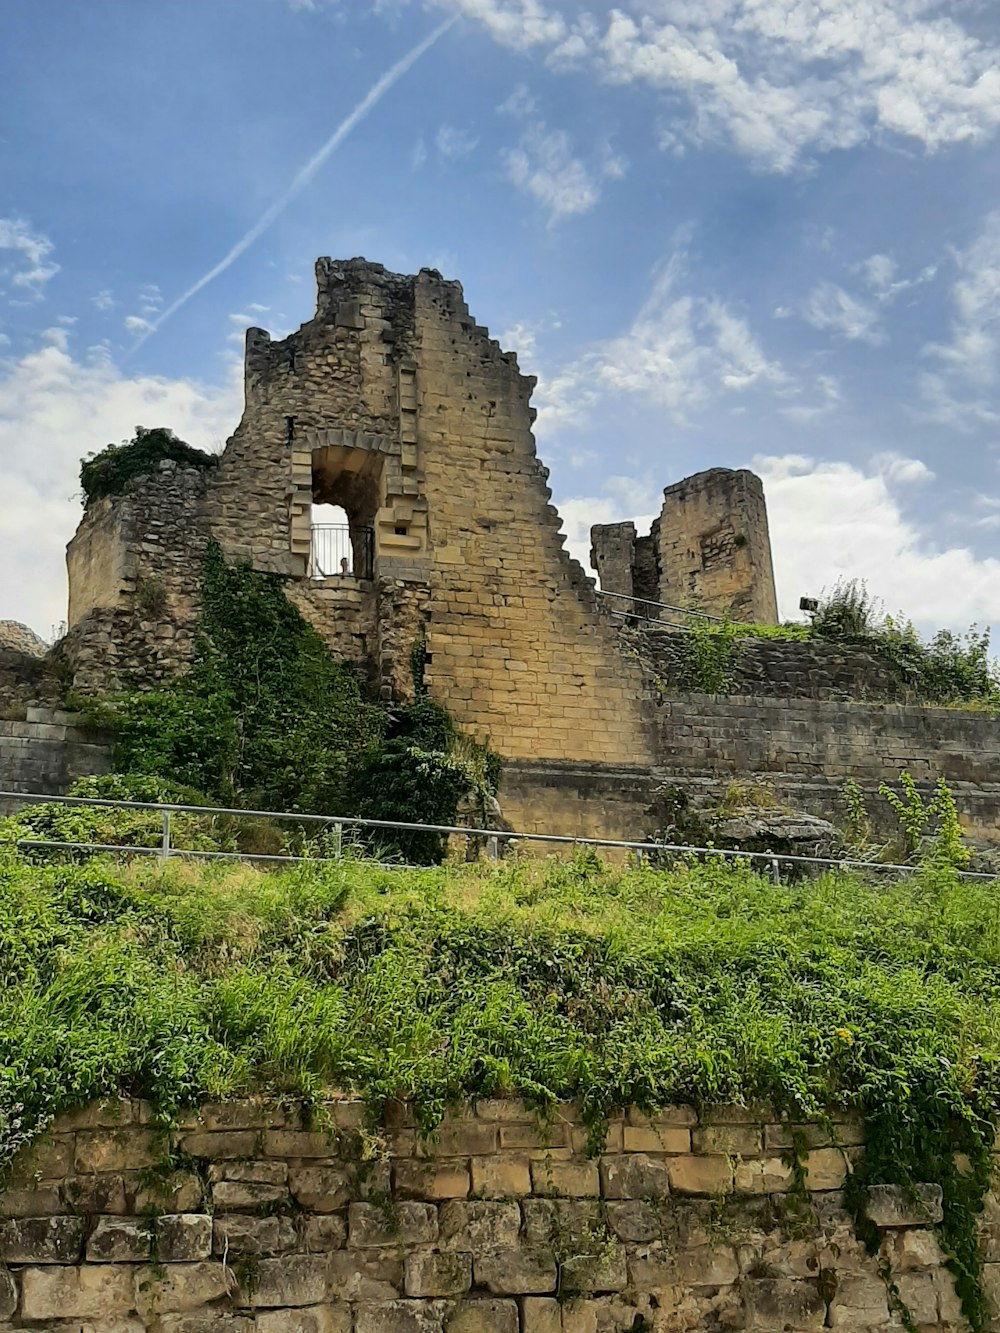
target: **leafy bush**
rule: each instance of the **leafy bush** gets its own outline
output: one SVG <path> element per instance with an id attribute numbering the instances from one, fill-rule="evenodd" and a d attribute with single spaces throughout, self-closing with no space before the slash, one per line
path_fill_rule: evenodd
<path id="1" fill-rule="evenodd" d="M 47 803 L 23 808 L 0 822 L 0 842 L 10 845 L 26 840 L 80 843 L 122 847 L 153 848 L 162 844 L 162 818 L 158 811 Z M 68 795 L 96 799 L 157 803 L 200 805 L 209 804 L 198 792 L 147 774 L 115 774 L 81 779 L 71 785 Z M 235 846 L 224 822 L 218 822 L 214 817 L 177 813 L 171 816 L 171 843 L 179 849 L 208 851 L 230 850 Z M 36 849 L 32 855 L 83 860 L 86 853 Z"/>
<path id="2" fill-rule="evenodd" d="M 121 495 L 133 478 L 154 472 L 161 461 L 172 460 L 189 467 L 204 469 L 216 466 L 218 458 L 183 442 L 168 428 L 148 428 L 137 426 L 133 438 L 118 445 L 112 444 L 85 459 L 81 465 L 80 478 L 85 505 L 110 495 Z"/>

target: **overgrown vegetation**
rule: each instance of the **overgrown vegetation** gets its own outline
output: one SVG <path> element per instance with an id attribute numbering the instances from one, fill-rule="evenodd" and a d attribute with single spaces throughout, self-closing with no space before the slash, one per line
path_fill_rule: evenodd
<path id="1" fill-rule="evenodd" d="M 85 705 L 94 720 L 116 734 L 115 764 L 120 773 L 168 779 L 221 804 L 282 811 L 352 815 L 405 822 L 455 824 L 459 801 L 470 793 L 483 798 L 496 788 L 498 774 L 489 751 L 459 736 L 446 712 L 423 696 L 418 680 L 416 703 L 392 709 L 366 701 L 355 671 L 334 659 L 321 638 L 286 597 L 280 577 L 256 572 L 247 565 L 227 566 L 217 545 L 211 543 L 205 555 L 200 632 L 195 662 L 187 674 L 159 688 Z M 411 860 L 440 861 L 445 846 L 442 837 L 383 830 L 375 840 L 384 851 Z"/>
<path id="2" fill-rule="evenodd" d="M 182 441 L 168 428 L 148 428 L 137 426 L 133 438 L 120 444 L 109 444 L 103 450 L 86 458 L 81 464 L 80 479 L 85 505 L 110 495 L 122 494 L 131 480 L 138 476 L 155 472 L 161 461 L 170 460 L 202 470 L 217 466 L 217 456 L 209 454 Z"/>
<path id="3" fill-rule="evenodd" d="M 888 616 L 861 580 L 841 581 L 821 601 L 809 624 L 761 625 L 699 619 L 694 612 L 687 630 L 682 660 L 677 667 L 675 686 L 707 693 L 728 693 L 734 688 L 741 639 L 760 639 L 799 642 L 817 640 L 840 643 L 868 650 L 887 666 L 902 698 L 927 703 L 1000 707 L 1000 674 L 990 655 L 990 634 L 973 625 L 964 636 L 943 629 L 924 642 L 908 618 Z"/>
<path id="4" fill-rule="evenodd" d="M 380 869 L 369 863 L 310 864 L 280 873 L 148 863 L 33 866 L 9 853 L 0 862 L 0 1153 L 5 1159 L 62 1111 L 117 1092 L 150 1097 L 166 1116 L 185 1103 L 261 1088 L 314 1099 L 333 1086 L 358 1091 L 376 1108 L 388 1096 L 413 1098 L 423 1127 L 432 1127 L 446 1105 L 472 1095 L 518 1094 L 542 1106 L 554 1098 L 578 1098 L 596 1135 L 614 1107 L 762 1100 L 800 1120 L 834 1107 L 857 1108 L 868 1118 L 869 1147 L 853 1181 L 859 1214 L 868 1183 L 940 1181 L 946 1194 L 942 1236 L 974 1326 L 983 1325 L 974 1228 L 986 1183 L 1000 1092 L 1000 914 L 992 886 L 960 879 L 948 865 L 934 864 L 898 883 L 839 874 L 779 887 L 740 866 L 681 866 L 670 872 L 607 868 L 588 852 L 573 861 L 408 871 Z M 955 1168 L 956 1151 L 972 1165 L 967 1175 Z"/>

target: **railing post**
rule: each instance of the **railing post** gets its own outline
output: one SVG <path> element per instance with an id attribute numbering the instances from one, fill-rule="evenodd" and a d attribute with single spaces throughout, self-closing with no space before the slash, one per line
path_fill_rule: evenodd
<path id="1" fill-rule="evenodd" d="M 334 825 L 334 846 L 333 855 L 335 860 L 339 862 L 343 859 L 343 825 L 339 822 Z"/>
<path id="2" fill-rule="evenodd" d="M 500 859 L 499 840 L 495 835 L 487 839 L 487 852 L 489 859 L 496 861 Z"/>
<path id="3" fill-rule="evenodd" d="M 780 885 L 781 881 L 780 876 L 780 866 L 777 858 L 773 858 L 771 861 L 772 880 L 775 885 Z"/>
<path id="4" fill-rule="evenodd" d="M 162 822 L 162 830 L 160 856 L 164 860 L 169 859 L 171 846 L 170 817 L 171 812 L 167 809 L 161 810 Z"/>

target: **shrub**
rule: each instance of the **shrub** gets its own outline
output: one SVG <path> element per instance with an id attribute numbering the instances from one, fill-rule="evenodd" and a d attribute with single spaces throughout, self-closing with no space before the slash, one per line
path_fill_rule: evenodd
<path id="1" fill-rule="evenodd" d="M 183 442 L 168 428 L 148 428 L 137 426 L 133 438 L 118 445 L 112 444 L 85 459 L 81 465 L 80 478 L 85 505 L 110 495 L 121 495 L 134 477 L 154 472 L 161 461 L 172 460 L 189 467 L 204 469 L 216 466 L 218 458 Z"/>

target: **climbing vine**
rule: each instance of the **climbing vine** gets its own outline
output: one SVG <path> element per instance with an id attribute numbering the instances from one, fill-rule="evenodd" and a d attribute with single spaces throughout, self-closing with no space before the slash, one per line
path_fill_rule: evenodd
<path id="1" fill-rule="evenodd" d="M 413 823 L 454 824 L 461 799 L 495 792 L 498 778 L 495 756 L 459 734 L 446 711 L 418 688 L 416 701 L 408 707 L 389 707 L 366 700 L 354 669 L 334 659 L 322 639 L 286 597 L 280 577 L 226 564 L 217 544 L 212 543 L 204 556 L 201 617 L 196 658 L 189 673 L 152 692 L 135 692 L 88 707 L 95 720 L 115 731 L 117 768 L 123 773 L 168 777 L 225 804 L 289 811 L 341 814 Z M 378 845 L 409 860 L 440 861 L 446 841 L 442 836 L 384 832 Z M 413 654 L 415 677 L 423 659 L 418 645 Z"/>

